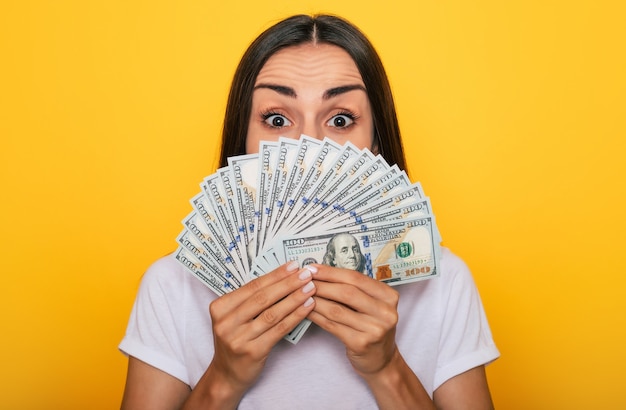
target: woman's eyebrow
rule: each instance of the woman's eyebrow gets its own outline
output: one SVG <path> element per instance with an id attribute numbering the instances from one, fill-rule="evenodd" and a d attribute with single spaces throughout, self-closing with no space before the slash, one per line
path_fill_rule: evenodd
<path id="1" fill-rule="evenodd" d="M 295 98 L 298 96 L 297 95 L 294 89 L 290 87 L 274 84 L 270 84 L 260 83 L 254 87 L 254 90 L 261 89 L 259 88 L 264 88 L 272 90 L 282 95 L 289 97 Z"/>
<path id="2" fill-rule="evenodd" d="M 322 99 L 327 100 L 342 94 L 355 90 L 361 90 L 367 92 L 364 86 L 360 84 L 354 84 L 352 85 L 348 85 L 331 88 L 327 90 L 323 93 Z M 254 87 L 254 90 L 261 89 L 263 88 L 272 90 L 282 95 L 293 98 L 297 98 L 297 93 L 293 88 L 286 86 L 276 84 L 272 84 L 260 83 Z"/>
<path id="3" fill-rule="evenodd" d="M 323 95 L 323 100 L 327 100 L 342 94 L 355 90 L 361 90 L 367 92 L 364 86 L 360 84 L 355 84 L 353 85 L 348 85 L 331 88 L 325 91 Z"/>

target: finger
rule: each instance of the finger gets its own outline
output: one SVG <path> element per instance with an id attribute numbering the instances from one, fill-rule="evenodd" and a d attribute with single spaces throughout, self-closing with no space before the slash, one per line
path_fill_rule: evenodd
<path id="1" fill-rule="evenodd" d="M 334 283 L 343 283 L 352 285 L 360 289 L 372 297 L 377 299 L 381 299 L 385 298 L 390 287 L 386 284 L 369 277 L 357 271 L 346 269 L 341 269 L 324 265 L 313 265 L 317 270 L 315 276 L 315 280 Z"/>
<path id="2" fill-rule="evenodd" d="M 329 308 L 320 308 L 320 306 L 329 303 L 333 303 L 320 298 L 315 298 L 315 309 L 311 311 L 307 317 L 309 319 L 323 329 L 337 337 L 343 344 L 347 346 L 358 338 L 362 337 L 367 333 L 362 330 L 352 327 L 344 323 L 346 321 L 335 321 L 337 313 L 329 314 Z M 339 309 L 334 307 L 331 309 Z"/>
<path id="3" fill-rule="evenodd" d="M 315 299 L 311 296 L 315 293 L 314 289 L 307 291 L 297 290 L 294 295 L 298 293 L 304 294 L 306 298 L 303 303 L 300 295 L 295 298 L 295 309 L 294 303 L 290 303 L 286 308 L 287 313 L 282 319 L 272 326 L 259 334 L 255 342 L 265 345 L 274 345 L 286 335 L 290 332 L 312 312 L 315 306 Z M 259 318 L 255 319 L 255 325 L 257 325 Z M 280 304 L 287 304 L 286 300 Z M 308 283 L 313 286 L 313 281 Z M 262 326 L 261 329 L 266 326 Z"/>
<path id="4" fill-rule="evenodd" d="M 371 328 L 376 326 L 379 321 L 373 316 L 357 311 L 346 305 L 332 300 L 327 299 L 316 294 L 315 301 L 317 302 L 313 313 L 321 315 L 323 321 L 328 323 L 322 328 L 335 327 L 346 327 L 361 332 L 366 332 Z M 318 290 L 319 293 L 319 285 Z"/>
<path id="5" fill-rule="evenodd" d="M 385 284 L 380 284 L 383 288 L 376 292 L 376 298 L 362 288 L 368 284 L 363 285 L 361 282 L 365 282 L 367 278 L 361 278 L 361 281 L 357 281 L 355 285 L 343 283 L 318 281 L 317 273 L 315 279 L 317 289 L 316 296 L 322 298 L 339 303 L 348 307 L 354 311 L 362 313 L 368 316 L 381 317 L 383 321 L 394 320 L 393 315 L 397 310 L 399 295 L 397 291 Z M 392 313 L 391 317 L 387 316 Z"/>
<path id="6" fill-rule="evenodd" d="M 315 292 L 315 287 L 311 279 L 311 273 L 309 269 L 301 269 L 298 273 L 290 275 L 278 282 L 259 290 L 248 299 L 231 311 L 213 322 L 214 332 L 218 338 L 232 341 L 238 346 L 244 346 L 269 330 L 276 327 L 272 334 L 283 333 L 270 339 L 274 343 L 267 345 L 260 345 L 256 349 L 263 352 L 265 348 L 270 348 L 283 336 L 287 333 L 313 309 L 315 303 L 311 297 Z M 214 303 L 220 302 L 218 298 L 211 306 L 211 312 L 213 316 Z M 295 315 L 293 313 L 298 310 Z"/>
<path id="7" fill-rule="evenodd" d="M 281 280 L 297 272 L 299 266 L 297 262 L 292 261 L 279 267 L 273 271 L 267 274 L 255 279 L 238 289 L 230 293 L 223 295 L 212 304 L 212 313 L 218 315 L 227 314 L 247 300 L 256 292 Z"/>
<path id="8" fill-rule="evenodd" d="M 336 335 L 343 334 L 349 330 L 370 334 L 375 338 L 380 337 L 390 329 L 396 326 L 398 320 L 397 305 L 399 298 L 398 293 L 393 289 L 385 285 L 387 291 L 384 299 L 375 299 L 355 286 L 340 283 L 322 282 L 316 280 L 316 305 L 314 314 L 310 315 L 311 320 L 315 319 L 317 324 Z"/>
<path id="9" fill-rule="evenodd" d="M 350 308 L 316 296 L 315 299 L 315 309 L 309 314 L 308 318 L 322 328 L 337 337 L 347 348 L 356 352 L 364 352 L 372 346 L 376 345 L 390 337 L 394 332 L 395 327 L 397 323 L 397 313 L 392 312 L 388 315 L 382 315 L 389 318 L 385 321 L 380 317 L 375 317 L 352 311 Z"/>
<path id="10" fill-rule="evenodd" d="M 266 315 L 266 321 L 275 318 L 279 320 L 288 313 L 285 310 L 289 303 L 280 303 L 291 294 L 295 295 L 287 301 L 294 303 L 294 299 L 298 296 L 302 299 L 302 292 L 294 292 L 307 286 L 312 280 L 311 270 L 306 267 L 296 272 L 296 274 L 290 275 L 277 282 L 265 287 L 259 289 L 255 292 L 237 308 L 236 312 L 239 317 L 235 320 L 240 323 L 255 319 L 260 315 Z M 279 309 L 269 309 L 274 305 L 279 304 Z M 297 305 L 297 301 L 292 309 L 293 310 Z M 309 287 L 306 291 L 313 289 Z M 300 301 L 304 302 L 305 298 Z M 308 285 L 314 287 L 315 285 Z"/>

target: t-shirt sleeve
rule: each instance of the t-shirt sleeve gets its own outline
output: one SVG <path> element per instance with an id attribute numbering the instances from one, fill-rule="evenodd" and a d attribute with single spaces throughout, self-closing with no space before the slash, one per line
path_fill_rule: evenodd
<path id="1" fill-rule="evenodd" d="M 447 260 L 448 266 L 442 267 L 450 277 L 450 284 L 446 287 L 447 291 L 442 295 L 444 307 L 442 321 L 442 328 L 436 374 L 434 380 L 434 389 L 453 377 L 477 366 L 487 364 L 499 357 L 499 352 L 493 340 L 492 336 L 478 291 L 468 268 L 462 260 L 452 254 Z"/>
<path id="2" fill-rule="evenodd" d="M 164 257 L 153 264 L 144 274 L 130 317 L 125 335 L 118 348 L 125 354 L 136 358 L 173 376 L 188 384 L 189 382 L 183 355 L 183 349 L 181 337 L 186 329 L 181 329 L 185 322 L 181 316 L 185 313 L 181 308 L 185 294 L 184 280 L 180 277 L 182 272 L 176 265 L 174 258 Z"/>

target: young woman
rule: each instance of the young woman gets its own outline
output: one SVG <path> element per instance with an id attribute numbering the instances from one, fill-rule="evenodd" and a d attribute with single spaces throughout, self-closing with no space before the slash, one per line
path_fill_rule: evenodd
<path id="1" fill-rule="evenodd" d="M 120 349 L 129 356 L 128 376 L 122 405 L 124 409 L 227 408 L 256 409 L 347 409 L 424 409 L 439 408 L 488 409 L 493 407 L 483 366 L 498 357 L 476 288 L 465 264 L 443 248 L 439 277 L 393 288 L 353 270 L 314 264 L 299 270 L 297 264 L 287 264 L 237 290 L 219 298 L 168 256 L 158 261 L 146 272 Z M 256 152 L 260 140 L 277 140 L 279 136 L 298 138 L 302 133 L 319 138 L 327 136 L 341 144 L 348 141 L 382 155 L 390 163 L 404 168 L 405 164 L 393 100 L 384 69 L 373 47 L 359 30 L 343 19 L 326 15 L 312 16 L 298 15 L 282 21 L 261 34 L 244 54 L 233 80 L 224 123 L 221 165 L 231 156 Z M 296 346 L 285 342 L 282 337 L 306 317 L 315 323 Z"/>

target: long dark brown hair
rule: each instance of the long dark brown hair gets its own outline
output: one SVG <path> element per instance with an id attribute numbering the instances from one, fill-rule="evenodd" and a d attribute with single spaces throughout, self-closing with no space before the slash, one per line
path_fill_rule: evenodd
<path id="1" fill-rule="evenodd" d="M 366 88 L 373 116 L 374 132 L 373 145 L 389 164 L 396 164 L 404 171 L 406 167 L 394 102 L 388 79 L 381 61 L 373 46 L 363 33 L 353 25 L 340 17 L 329 15 L 295 15 L 279 22 L 266 30 L 253 41 L 244 54 L 235 73 L 227 103 L 223 128 L 220 167 L 228 165 L 227 157 L 245 154 L 247 134 L 255 82 L 258 74 L 268 59 L 275 53 L 284 48 L 313 42 L 336 45 L 346 51 L 354 61 L 360 73 Z"/>

